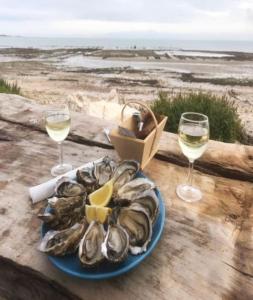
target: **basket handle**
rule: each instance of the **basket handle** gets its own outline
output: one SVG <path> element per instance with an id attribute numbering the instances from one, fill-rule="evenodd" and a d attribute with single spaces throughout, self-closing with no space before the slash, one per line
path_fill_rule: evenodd
<path id="1" fill-rule="evenodd" d="M 127 101 L 129 102 L 125 103 L 122 109 L 121 114 L 121 122 L 125 121 L 124 120 L 124 112 L 126 107 L 130 104 L 137 104 L 143 107 L 151 114 L 153 121 L 155 125 L 155 133 L 152 144 L 150 152 L 150 156 L 151 155 L 156 138 L 158 127 L 157 119 L 156 118 L 153 112 L 145 103 L 138 101 Z"/>

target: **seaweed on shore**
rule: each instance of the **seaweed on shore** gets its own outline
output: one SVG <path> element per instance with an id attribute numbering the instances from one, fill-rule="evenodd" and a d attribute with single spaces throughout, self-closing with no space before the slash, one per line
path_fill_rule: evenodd
<path id="1" fill-rule="evenodd" d="M 135 86 L 139 85 L 140 86 L 146 86 L 157 87 L 161 87 L 160 82 L 156 79 L 137 79 L 119 78 L 109 78 L 104 80 L 106 81 L 104 82 L 109 83 L 115 85 L 122 85 Z"/>
<path id="2" fill-rule="evenodd" d="M 90 74 L 94 73 L 95 74 L 117 74 L 126 73 L 139 74 L 143 74 L 145 73 L 143 70 L 135 69 L 128 67 L 114 67 L 110 68 L 80 68 L 72 70 L 66 70 L 66 72 L 73 73 L 77 73 Z"/>
<path id="3" fill-rule="evenodd" d="M 247 78 L 243 79 L 239 79 L 231 77 L 223 78 L 212 78 L 200 77 L 196 77 L 191 73 L 183 73 L 180 78 L 182 81 L 187 82 L 205 83 L 209 83 L 217 85 L 222 85 L 237 86 L 235 85 L 242 86 L 246 86 L 253 87 L 253 79 L 249 79 Z"/>

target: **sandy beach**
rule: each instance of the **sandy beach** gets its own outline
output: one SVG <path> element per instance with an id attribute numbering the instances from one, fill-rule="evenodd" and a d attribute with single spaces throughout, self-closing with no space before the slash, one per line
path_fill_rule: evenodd
<path id="1" fill-rule="evenodd" d="M 55 49 L 46 50 L 27 48 L 2 48 L 0 52 L 0 71 L 1 77 L 11 82 L 17 82 L 21 89 L 22 95 L 34 101 L 44 104 L 59 102 L 67 99 L 74 111 L 81 111 L 107 119 L 117 119 L 122 105 L 127 100 L 139 100 L 150 102 L 156 98 L 159 91 L 165 91 L 172 94 L 181 92 L 186 93 L 199 90 L 212 92 L 221 95 L 225 94 L 238 105 L 238 109 L 248 134 L 253 137 L 253 54 L 240 52 L 200 51 L 134 50 L 104 50 L 95 48 Z"/>

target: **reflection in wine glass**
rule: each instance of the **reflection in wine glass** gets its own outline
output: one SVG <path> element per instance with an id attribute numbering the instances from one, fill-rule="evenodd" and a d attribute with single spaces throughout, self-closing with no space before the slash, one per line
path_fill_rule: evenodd
<path id="1" fill-rule="evenodd" d="M 46 113 L 46 129 L 48 134 L 52 139 L 58 143 L 59 147 L 59 165 L 54 166 L 51 170 L 51 175 L 56 176 L 61 175 L 72 169 L 72 166 L 69 164 L 63 163 L 63 151 L 62 142 L 65 140 L 69 133 L 70 129 L 70 124 L 71 120 L 69 110 L 67 106 L 61 107 L 63 106 L 60 106 L 53 109 L 48 110 Z"/>
<path id="2" fill-rule="evenodd" d="M 190 202 L 194 202 L 199 200 L 202 198 L 202 194 L 200 190 L 192 185 L 193 174 L 193 165 L 195 160 L 202 156 L 207 147 L 207 145 L 209 138 L 209 124 L 208 117 L 203 114 L 188 112 L 182 114 L 179 125 L 178 135 L 179 144 L 184 155 L 188 158 L 189 162 L 189 168 L 188 175 L 187 184 L 181 184 L 177 187 L 176 191 L 178 196 L 183 200 Z"/>

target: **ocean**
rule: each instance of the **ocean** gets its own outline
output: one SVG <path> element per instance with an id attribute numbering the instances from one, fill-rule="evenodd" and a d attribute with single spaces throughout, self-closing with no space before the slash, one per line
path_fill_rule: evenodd
<path id="1" fill-rule="evenodd" d="M 33 37 L 0 36 L 0 48 L 7 48 L 11 47 L 22 48 L 39 48 L 43 49 L 62 48 L 97 47 L 107 49 L 143 49 L 166 50 L 193 50 L 226 51 L 253 52 L 253 41 L 224 41 L 218 40 L 214 41 L 192 40 L 180 40 L 158 39 L 119 39 L 105 38 L 101 39 L 79 38 L 55 38 Z"/>

